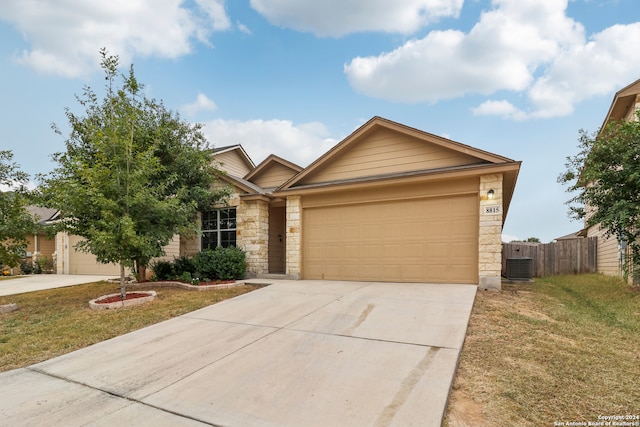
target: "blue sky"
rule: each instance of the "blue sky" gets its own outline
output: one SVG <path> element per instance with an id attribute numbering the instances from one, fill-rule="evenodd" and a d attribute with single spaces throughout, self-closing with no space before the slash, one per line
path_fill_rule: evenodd
<path id="1" fill-rule="evenodd" d="M 74 97 L 87 84 L 99 93 L 105 83 L 98 65 L 101 46 L 120 57 L 124 72 L 133 62 L 138 80 L 145 84 L 147 95 L 158 99 L 190 121 L 203 123 L 206 136 L 215 147 L 241 143 L 256 164 L 272 152 L 304 167 L 373 116 L 380 116 L 469 145 L 523 162 L 516 190 L 503 231 L 503 239 L 538 237 L 545 242 L 580 229 L 582 224 L 567 219 L 567 193 L 555 180 L 563 170 L 566 157 L 575 153 L 579 129 L 598 130 L 616 91 L 640 78 L 640 11 L 637 0 L 193 0 L 112 0 L 104 3 L 81 0 L 3 0 L 0 15 L 0 148 L 14 151 L 14 160 L 30 175 L 49 172 L 54 166 L 49 155 L 64 148 L 64 139 L 50 129 L 52 121 L 66 130 L 65 108 L 81 111 Z"/>

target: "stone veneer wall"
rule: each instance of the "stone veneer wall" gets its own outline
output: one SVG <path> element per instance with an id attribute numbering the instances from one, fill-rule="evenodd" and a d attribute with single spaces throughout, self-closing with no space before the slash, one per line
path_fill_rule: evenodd
<path id="1" fill-rule="evenodd" d="M 479 232 L 479 262 L 478 266 L 479 280 L 479 287 L 483 289 L 501 289 L 501 284 L 502 240 L 503 196 L 502 184 L 503 178 L 502 174 L 495 174 L 493 175 L 485 175 L 480 177 L 480 209 Z M 494 192 L 494 198 L 490 200 L 487 196 L 487 192 L 492 189 Z M 497 212 L 486 212 L 486 208 L 497 208 Z"/>
<path id="2" fill-rule="evenodd" d="M 268 242 L 269 220 L 269 205 L 267 201 L 261 200 L 242 200 L 237 207 L 236 215 L 237 221 L 237 229 L 236 234 L 237 246 L 244 250 L 246 255 L 247 269 L 247 275 L 250 277 L 268 273 Z"/>
<path id="3" fill-rule="evenodd" d="M 286 274 L 293 279 L 300 279 L 301 273 L 301 243 L 302 215 L 301 196 L 287 196 L 286 217 Z"/>

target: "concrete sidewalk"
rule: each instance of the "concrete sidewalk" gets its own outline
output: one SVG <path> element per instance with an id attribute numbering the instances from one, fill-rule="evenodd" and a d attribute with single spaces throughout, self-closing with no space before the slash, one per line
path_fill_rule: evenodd
<path id="1" fill-rule="evenodd" d="M 4 280 L 0 280 L 0 296 L 11 295 L 35 291 L 76 285 L 95 282 L 112 278 L 116 278 L 116 276 L 100 275 L 77 275 L 39 274 L 20 277 Z"/>
<path id="2" fill-rule="evenodd" d="M 198 426 L 437 426 L 441 424 L 477 287 L 468 285 L 407 284 L 310 281 L 280 281 L 272 285 L 162 323 L 26 368 L 0 374 L 0 418 L 8 425 L 89 426 Z"/>

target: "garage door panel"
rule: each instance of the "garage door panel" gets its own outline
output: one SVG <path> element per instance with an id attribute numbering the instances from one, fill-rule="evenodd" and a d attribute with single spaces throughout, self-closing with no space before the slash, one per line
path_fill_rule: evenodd
<path id="1" fill-rule="evenodd" d="M 471 195 L 382 203 L 303 208 L 303 277 L 309 279 L 329 279 L 461 283 L 477 283 L 478 225 L 478 206 L 477 195 Z"/>

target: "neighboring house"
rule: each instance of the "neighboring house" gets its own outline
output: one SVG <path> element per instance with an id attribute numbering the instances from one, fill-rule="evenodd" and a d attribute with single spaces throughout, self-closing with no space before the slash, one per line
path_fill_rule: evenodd
<path id="1" fill-rule="evenodd" d="M 55 239 L 49 238 L 43 230 L 35 234 L 31 234 L 27 236 L 27 246 L 25 250 L 25 260 L 29 262 L 35 262 L 39 259 L 48 258 L 52 260 L 55 259 Z M 27 209 L 40 229 L 44 227 L 50 222 L 55 220 L 58 211 L 54 209 L 40 207 L 31 204 Z"/>
<path id="2" fill-rule="evenodd" d="M 167 258 L 180 255 L 192 255 L 208 247 L 236 245 L 246 252 L 247 276 L 258 277 L 274 274 L 293 279 L 311 279 L 404 282 L 460 283 L 499 288 L 501 281 L 501 232 L 513 194 L 521 162 L 490 153 L 379 117 L 374 117 L 308 166 L 304 168 L 272 154 L 256 166 L 240 145 L 216 148 L 214 157 L 222 174 L 217 185 L 231 186 L 232 194 L 225 203 L 201 213 L 202 235 L 191 239 L 177 237 L 167 248 Z M 94 257 L 73 251 L 73 237 L 62 233 L 56 239 L 58 273 L 94 273 L 96 268 L 112 268 L 117 275 L 117 266 L 97 264 Z"/>
<path id="3" fill-rule="evenodd" d="M 591 237 L 597 237 L 598 241 L 597 246 L 597 271 L 604 274 L 619 276 L 623 276 L 623 264 L 626 259 L 630 258 L 626 245 L 620 243 L 615 236 L 609 237 L 605 237 L 605 231 L 597 225 L 585 229 L 581 234 Z M 611 122 L 622 120 L 633 121 L 637 120 L 636 111 L 640 110 L 640 80 L 637 80 L 616 93 L 601 128 L 603 128 Z M 589 209 L 587 206 L 587 216 Z"/>
<path id="4" fill-rule="evenodd" d="M 246 252 L 248 275 L 282 274 L 293 279 L 315 279 L 402 282 L 466 283 L 500 288 L 502 226 L 510 204 L 520 166 L 518 162 L 378 117 L 369 121 L 304 169 L 273 154 L 256 167 L 240 145 L 216 150 L 215 156 L 227 173 L 222 180 L 234 187 L 234 193 L 226 205 L 203 214 L 203 238 L 181 242 L 182 253 L 194 253 L 207 246 L 235 244 Z"/>
<path id="5" fill-rule="evenodd" d="M 579 230 L 579 231 L 563 236 L 554 239 L 554 241 L 565 241 L 580 240 L 585 238 L 584 234 L 584 230 Z"/>

